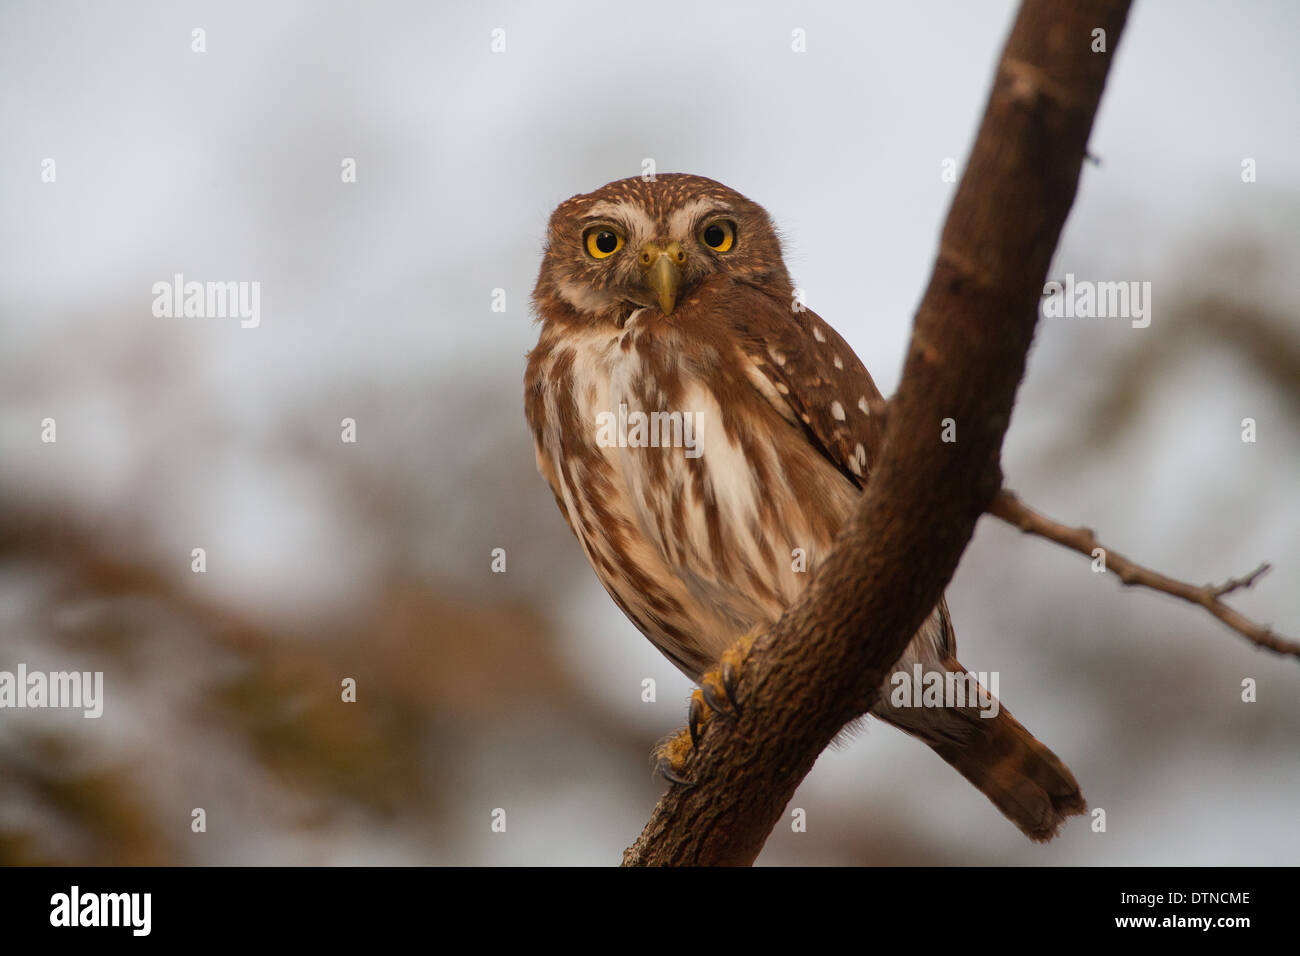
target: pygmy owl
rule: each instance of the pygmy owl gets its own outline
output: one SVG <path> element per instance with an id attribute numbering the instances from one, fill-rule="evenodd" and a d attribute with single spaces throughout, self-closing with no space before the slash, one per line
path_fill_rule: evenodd
<path id="1" fill-rule="evenodd" d="M 542 330 L 526 371 L 526 413 L 535 442 L 538 467 L 601 582 L 632 623 L 680 670 L 698 684 L 736 642 L 774 624 L 810 577 L 862 493 L 882 427 L 871 406 L 881 398 L 864 365 L 832 327 L 798 301 L 771 221 L 764 209 L 718 181 L 676 174 L 621 180 L 563 202 L 551 216 L 534 302 Z M 1068 816 L 1086 807 L 1069 769 L 1004 709 L 942 698 L 902 700 L 893 680 L 882 689 L 871 714 L 923 740 L 1034 840 L 1050 839 Z M 945 601 L 941 601 L 914 637 L 895 669 L 917 684 L 964 678 Z"/>

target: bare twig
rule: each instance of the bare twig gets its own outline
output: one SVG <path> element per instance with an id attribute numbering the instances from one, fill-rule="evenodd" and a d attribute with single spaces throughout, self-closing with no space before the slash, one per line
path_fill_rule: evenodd
<path id="1" fill-rule="evenodd" d="M 1283 655 L 1300 657 L 1300 644 L 1278 635 L 1268 627 L 1255 623 L 1222 602 L 1221 598 L 1237 590 L 1250 587 L 1271 568 L 1266 562 L 1242 578 L 1233 578 L 1221 585 L 1194 585 L 1173 579 L 1141 565 L 1101 544 L 1092 529 L 1063 525 L 1029 508 L 1014 492 L 1004 489 L 991 501 L 988 512 L 1025 532 L 1045 538 L 1091 557 L 1099 550 L 1103 552 L 1106 570 L 1114 572 L 1124 585 L 1146 587 L 1201 606 L 1256 645 Z"/>

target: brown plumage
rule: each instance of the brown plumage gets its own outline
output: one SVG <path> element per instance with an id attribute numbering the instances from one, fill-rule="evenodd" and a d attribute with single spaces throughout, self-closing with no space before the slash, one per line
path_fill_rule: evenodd
<path id="1" fill-rule="evenodd" d="M 654 181 L 622 180 L 560 204 L 551 219 L 534 301 L 542 329 L 526 372 L 526 408 L 541 472 L 602 583 L 626 616 L 680 669 L 696 682 L 739 637 L 776 620 L 801 589 L 859 497 L 881 435 L 870 407 L 881 397 L 864 366 L 830 325 L 798 303 L 769 217 L 761 207 L 719 183 L 697 176 L 665 175 Z M 989 718 L 971 706 L 913 706 L 892 700 L 888 684 L 872 714 L 924 740 L 1034 840 L 1049 839 L 1085 803 L 1069 770 L 1004 710 Z M 903 675 L 962 675 L 945 603 L 940 601 L 897 664 Z M 639 433 L 610 425 L 641 413 L 651 425 Z"/>

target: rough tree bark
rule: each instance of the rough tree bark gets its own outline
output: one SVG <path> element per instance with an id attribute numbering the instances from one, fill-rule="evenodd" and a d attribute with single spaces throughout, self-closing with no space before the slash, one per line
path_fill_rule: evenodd
<path id="1" fill-rule="evenodd" d="M 624 854 L 624 865 L 752 864 L 797 787 L 822 751 L 848 722 L 866 712 L 912 635 L 943 594 L 979 518 L 1001 486 L 1000 449 L 1033 334 L 1047 270 L 1076 191 L 1089 133 L 1129 6 L 1128 0 L 1024 0 L 1003 53 L 975 146 L 946 221 L 931 281 L 917 314 L 901 384 L 890 405 L 882 455 L 869 480 L 861 503 L 802 596 L 756 644 L 740 681 L 738 720 L 713 720 L 685 771 L 697 785 L 668 789 L 639 839 Z M 946 444 L 939 439 L 944 418 L 955 419 L 958 441 Z M 1096 29 L 1104 30 L 1106 52 L 1093 52 Z"/>

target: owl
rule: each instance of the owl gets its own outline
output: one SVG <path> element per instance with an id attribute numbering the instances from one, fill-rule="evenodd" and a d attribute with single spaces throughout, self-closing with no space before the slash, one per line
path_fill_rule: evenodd
<path id="1" fill-rule="evenodd" d="M 563 202 L 551 216 L 533 301 L 541 332 L 527 363 L 524 401 L 539 470 L 606 592 L 638 629 L 691 681 L 717 687 L 707 676 L 726 660 L 725 688 L 730 694 L 735 651 L 780 619 L 826 554 L 861 495 L 881 439 L 880 395 L 863 364 L 836 331 L 798 300 L 771 219 L 762 207 L 716 181 L 689 174 L 623 179 Z M 1048 840 L 1086 804 L 1068 767 L 990 697 L 926 695 L 920 689 L 974 684 L 959 662 L 946 604 L 942 599 L 912 639 L 871 714 L 921 740 L 984 794 L 1032 840 Z M 700 705 L 722 708 L 718 693 L 695 692 L 692 713 L 694 734 Z"/>

